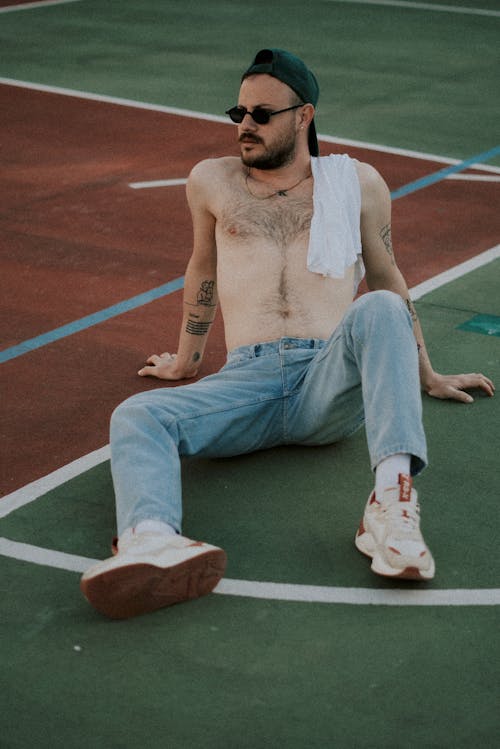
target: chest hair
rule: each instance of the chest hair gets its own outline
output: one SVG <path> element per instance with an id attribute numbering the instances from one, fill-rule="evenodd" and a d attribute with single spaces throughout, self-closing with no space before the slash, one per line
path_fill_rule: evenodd
<path id="1" fill-rule="evenodd" d="M 309 231 L 312 217 L 312 198 L 298 198 L 289 196 L 275 196 L 266 200 L 250 199 L 236 199 L 227 204 L 220 217 L 221 228 L 233 239 L 237 240 L 254 242 L 259 237 L 272 242 L 282 250 L 286 248 Z"/>

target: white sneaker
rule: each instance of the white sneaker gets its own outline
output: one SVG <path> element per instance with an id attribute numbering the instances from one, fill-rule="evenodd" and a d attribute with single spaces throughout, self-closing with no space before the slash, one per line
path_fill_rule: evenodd
<path id="1" fill-rule="evenodd" d="M 193 541 L 180 535 L 172 536 L 159 533 L 145 532 L 138 534 L 125 534 L 118 544 L 118 552 L 115 556 L 98 563 L 85 572 L 81 579 L 80 587 L 84 595 L 95 609 L 113 619 L 122 619 L 153 611 L 160 608 L 211 593 L 225 572 L 226 554 L 222 549 L 202 542 Z"/>
<path id="2" fill-rule="evenodd" d="M 385 576 L 417 580 L 429 580 L 434 577 L 435 569 L 434 560 L 420 532 L 419 506 L 416 492 L 412 487 L 411 479 L 408 475 L 399 474 L 399 486 L 385 490 L 381 502 L 377 499 L 374 491 L 369 498 L 355 540 L 356 548 L 372 559 L 371 569 L 376 573 Z"/>

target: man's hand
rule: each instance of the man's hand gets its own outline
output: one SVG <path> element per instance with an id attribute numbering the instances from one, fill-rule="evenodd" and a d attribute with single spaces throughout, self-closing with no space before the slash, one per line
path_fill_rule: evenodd
<path id="1" fill-rule="evenodd" d="M 188 371 L 180 369 L 177 363 L 177 355 L 166 352 L 159 356 L 155 354 L 151 356 L 147 359 L 147 365 L 138 371 L 138 375 L 143 376 L 152 376 L 161 379 L 172 381 L 186 379 L 193 377 L 197 374 L 197 368 L 193 368 Z"/>
<path id="2" fill-rule="evenodd" d="M 495 387 L 492 381 L 487 377 L 480 373 L 474 373 L 454 375 L 442 375 L 437 373 L 433 373 L 431 380 L 426 384 L 424 389 L 430 396 L 442 399 L 453 399 L 465 403 L 470 403 L 474 400 L 472 396 L 464 390 L 470 389 L 479 389 L 492 398 L 495 391 Z"/>

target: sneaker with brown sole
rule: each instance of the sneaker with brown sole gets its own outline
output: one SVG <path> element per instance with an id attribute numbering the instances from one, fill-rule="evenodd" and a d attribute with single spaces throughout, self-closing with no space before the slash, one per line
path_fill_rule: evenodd
<path id="1" fill-rule="evenodd" d="M 372 559 L 371 569 L 379 575 L 414 580 L 431 580 L 435 575 L 435 566 L 433 557 L 424 540 L 420 530 L 419 504 L 416 491 L 412 487 L 411 479 L 408 475 L 399 474 L 399 486 L 385 490 L 380 501 L 373 492 L 369 498 L 355 540 L 356 548 Z"/>
<path id="2" fill-rule="evenodd" d="M 146 532 L 138 534 L 130 534 L 119 541 L 117 555 L 93 565 L 81 578 L 80 587 L 85 597 L 96 610 L 113 619 L 125 619 L 206 595 L 212 591 L 223 576 L 226 565 L 226 554 L 222 549 L 202 542 L 194 541 L 179 535 L 172 536 L 159 533 Z"/>

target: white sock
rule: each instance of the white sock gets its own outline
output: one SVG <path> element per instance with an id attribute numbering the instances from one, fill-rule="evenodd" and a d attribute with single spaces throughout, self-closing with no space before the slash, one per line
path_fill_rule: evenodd
<path id="1" fill-rule="evenodd" d="M 176 535 L 177 533 L 175 529 L 170 525 L 162 521 L 153 519 L 148 519 L 138 523 L 134 530 L 135 533 L 153 532 L 158 533 L 162 533 L 166 535 Z"/>
<path id="2" fill-rule="evenodd" d="M 398 486 L 399 474 L 410 475 L 410 470 L 411 456 L 408 454 L 394 454 L 384 459 L 377 465 L 375 475 L 375 493 L 377 498 L 381 498 L 385 490 L 389 488 L 393 488 Z"/>

